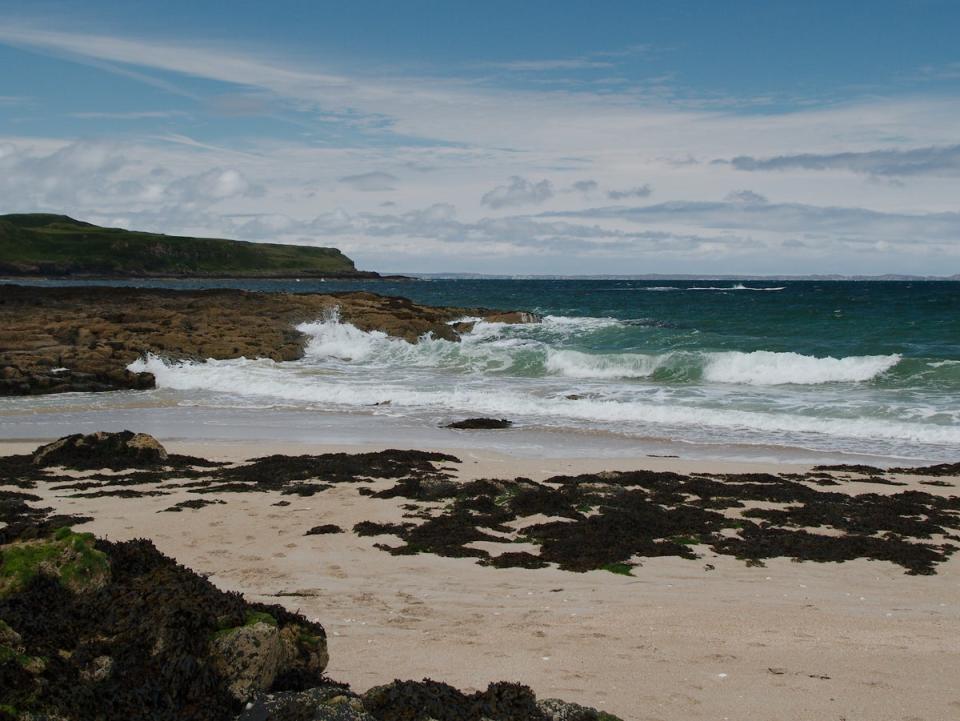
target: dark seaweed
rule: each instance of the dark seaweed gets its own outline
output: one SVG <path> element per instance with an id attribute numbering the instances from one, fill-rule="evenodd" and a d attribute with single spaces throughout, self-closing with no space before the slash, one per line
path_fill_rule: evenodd
<path id="1" fill-rule="evenodd" d="M 312 527 L 307 531 L 306 531 L 304 535 L 312 535 L 335 534 L 342 533 L 344 532 L 342 528 L 334 524 L 325 524 Z"/>

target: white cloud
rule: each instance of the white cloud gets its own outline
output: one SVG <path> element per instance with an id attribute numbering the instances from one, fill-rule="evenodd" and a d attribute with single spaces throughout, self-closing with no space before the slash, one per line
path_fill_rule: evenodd
<path id="1" fill-rule="evenodd" d="M 508 184 L 499 186 L 489 191 L 482 196 L 480 203 L 493 209 L 499 209 L 505 207 L 535 204 L 539 204 L 551 198 L 554 194 L 552 183 L 548 180 L 532 181 L 518 176 L 514 176 L 509 179 Z"/>

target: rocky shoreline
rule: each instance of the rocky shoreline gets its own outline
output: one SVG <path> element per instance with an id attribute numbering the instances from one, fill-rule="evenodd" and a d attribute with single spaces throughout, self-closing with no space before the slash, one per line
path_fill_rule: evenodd
<path id="1" fill-rule="evenodd" d="M 319 320 L 336 311 L 341 319 L 365 331 L 377 330 L 412 343 L 427 333 L 455 342 L 469 326 L 451 324 L 466 315 L 504 322 L 535 322 L 540 319 L 531 313 L 492 311 L 487 309 L 425 306 L 406 299 L 361 292 L 318 294 L 261 293 L 230 289 L 191 290 L 103 287 L 33 287 L 0 284 L 0 396 L 154 388 L 153 374 L 129 372 L 126 366 L 148 353 L 171 359 L 269 358 L 279 362 L 301 358 L 307 338 L 294 329 L 298 323 Z"/>

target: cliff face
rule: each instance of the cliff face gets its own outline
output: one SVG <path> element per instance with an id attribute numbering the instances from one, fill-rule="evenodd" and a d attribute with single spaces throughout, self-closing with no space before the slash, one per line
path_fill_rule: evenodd
<path id="1" fill-rule="evenodd" d="M 60 215 L 40 214 L 0 215 L 0 274 L 15 276 L 176 277 L 348 277 L 377 278 L 377 273 L 357 271 L 352 261 L 335 248 L 259 243 L 222 239 L 172 236 L 101 227 Z"/>
<path id="2" fill-rule="evenodd" d="M 337 308 L 341 319 L 365 331 L 377 330 L 413 343 L 426 333 L 455 342 L 460 336 L 449 322 L 466 315 L 483 316 L 505 322 L 536 322 L 537 317 L 524 313 L 503 314 L 477 309 L 423 306 L 403 298 L 386 297 L 364 292 L 320 294 L 253 293 L 234 289 L 191 291 L 105 287 L 29 287 L 0 284 L 0 395 L 22 395 L 78 391 L 153 388 L 154 380 L 150 373 L 133 374 L 125 369 L 131 362 L 148 353 L 176 359 L 259 357 L 282 361 L 301 358 L 306 338 L 294 329 L 298 323 L 319 320 Z"/>

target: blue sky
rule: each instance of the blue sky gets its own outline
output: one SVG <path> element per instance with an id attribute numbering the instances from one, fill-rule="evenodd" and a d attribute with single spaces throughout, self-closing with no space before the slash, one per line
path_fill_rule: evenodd
<path id="1" fill-rule="evenodd" d="M 960 273 L 960 48 L 955 39 L 960 3 L 952 2 L 463 2 L 0 2 L 0 211 L 53 210 L 96 222 L 160 231 L 339 246 L 365 267 L 380 270 L 574 273 L 689 272 L 812 273 Z"/>

